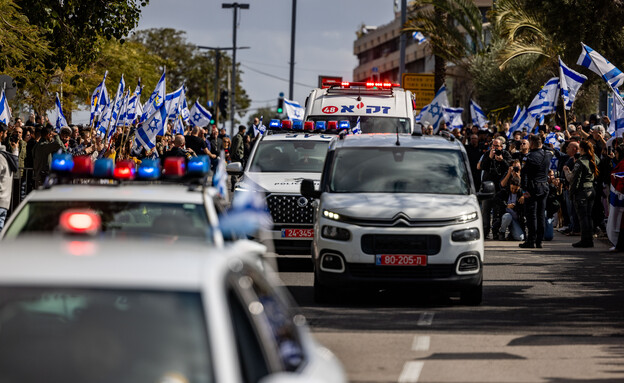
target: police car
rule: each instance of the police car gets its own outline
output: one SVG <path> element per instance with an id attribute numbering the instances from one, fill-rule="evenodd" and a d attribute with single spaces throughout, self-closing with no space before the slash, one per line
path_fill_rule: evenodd
<path id="1" fill-rule="evenodd" d="M 314 231 L 312 226 L 313 212 L 312 199 L 300 195 L 300 185 L 303 178 L 313 179 L 318 183 L 322 170 L 329 142 L 335 136 L 336 126 L 329 131 L 324 123 L 314 124 L 310 122 L 303 123 L 299 122 L 272 120 L 270 124 L 268 134 L 260 137 L 254 146 L 244 168 L 240 163 L 232 163 L 227 166 L 228 173 L 242 176 L 235 186 L 234 200 L 239 192 L 248 191 L 265 193 L 266 203 L 271 215 L 273 225 L 269 232 L 268 242 L 273 242 L 275 252 L 283 255 L 310 254 L 311 244 Z M 348 122 L 342 121 L 342 129 L 349 129 Z"/>
<path id="2" fill-rule="evenodd" d="M 64 212 L 73 210 L 77 212 L 75 216 L 67 215 L 65 219 L 80 222 L 78 217 L 87 217 L 81 212 L 87 210 L 100 221 L 100 230 L 95 234 L 99 237 L 123 238 L 132 237 L 163 239 L 169 241 L 199 240 L 211 246 L 223 247 L 224 240 L 235 239 L 222 229 L 219 215 L 225 212 L 225 202 L 206 178 L 210 170 L 208 160 L 205 156 L 194 157 L 187 161 L 183 158 L 173 157 L 165 159 L 162 169 L 159 160 L 145 160 L 137 167 L 133 161 L 119 161 L 115 163 L 110 159 L 99 159 L 94 162 L 88 157 L 72 157 L 66 153 L 53 156 L 51 167 L 53 173 L 44 186 L 30 193 L 11 216 L 0 234 L 0 239 L 9 239 L 25 235 L 54 233 L 60 230 L 59 220 Z"/>
<path id="3" fill-rule="evenodd" d="M 478 194 L 474 188 L 466 153 L 462 145 L 451 137 L 400 135 L 363 135 L 337 137 L 330 144 L 319 190 L 315 189 L 313 180 L 303 180 L 301 193 L 308 198 L 319 199 L 315 214 L 313 248 L 315 300 L 322 302 L 336 295 L 339 290 L 352 287 L 403 288 L 418 286 L 432 286 L 460 292 L 462 301 L 468 304 L 480 304 L 482 297 L 484 247 L 479 199 L 493 196 L 493 186 L 491 182 L 484 185 L 485 192 Z"/>
<path id="4" fill-rule="evenodd" d="M 306 99 L 304 120 L 314 122 L 322 121 L 330 125 L 335 125 L 340 121 L 347 121 L 363 133 L 411 133 L 414 129 L 414 101 L 411 92 L 400 88 L 399 84 L 384 82 L 346 82 L 326 81 L 321 88 L 313 89 Z"/>
<path id="5" fill-rule="evenodd" d="M 174 383 L 197 382 L 346 382 L 346 376 L 337 358 L 313 339 L 303 317 L 296 310 L 288 293 L 273 274 L 257 268 L 254 256 L 230 249 L 210 248 L 194 243 L 174 243 L 69 239 L 38 237 L 3 241 L 0 263 L 0 381 L 7 382 L 161 382 Z"/>

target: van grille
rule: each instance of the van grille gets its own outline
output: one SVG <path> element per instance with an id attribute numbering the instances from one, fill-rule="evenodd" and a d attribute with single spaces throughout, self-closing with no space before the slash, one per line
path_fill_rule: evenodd
<path id="1" fill-rule="evenodd" d="M 367 234 L 362 236 L 361 241 L 362 252 L 369 254 L 418 254 L 433 255 L 439 253 L 441 246 L 441 240 L 440 236 L 434 235 L 399 235 L 377 234 Z"/>

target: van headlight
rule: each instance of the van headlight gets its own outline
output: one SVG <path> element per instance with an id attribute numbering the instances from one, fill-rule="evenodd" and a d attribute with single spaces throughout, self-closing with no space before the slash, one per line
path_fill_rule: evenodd
<path id="1" fill-rule="evenodd" d="M 465 223 L 471 222 L 477 220 L 478 216 L 478 213 L 476 212 L 471 212 L 473 213 L 464 214 L 456 218 L 456 222 L 460 224 Z"/>
<path id="2" fill-rule="evenodd" d="M 451 237 L 453 241 L 460 242 L 464 242 L 476 240 L 480 238 L 480 232 L 478 228 L 470 228 L 468 229 L 464 229 L 456 231 L 453 232 Z"/>
<path id="3" fill-rule="evenodd" d="M 321 233 L 322 237 L 329 239 L 337 240 L 342 241 L 348 241 L 350 238 L 350 231 L 346 229 L 334 226 L 324 225 L 322 228 Z"/>
<path id="4" fill-rule="evenodd" d="M 340 215 L 331 211 L 327 210 L 323 210 L 323 217 L 334 220 L 340 220 Z"/>

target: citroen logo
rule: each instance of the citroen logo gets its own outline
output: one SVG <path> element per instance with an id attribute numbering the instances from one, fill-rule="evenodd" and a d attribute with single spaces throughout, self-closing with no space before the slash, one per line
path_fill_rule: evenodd
<path id="1" fill-rule="evenodd" d="M 308 202 L 308 199 L 302 196 L 297 201 L 297 203 L 299 207 L 303 207 L 307 206 Z"/>

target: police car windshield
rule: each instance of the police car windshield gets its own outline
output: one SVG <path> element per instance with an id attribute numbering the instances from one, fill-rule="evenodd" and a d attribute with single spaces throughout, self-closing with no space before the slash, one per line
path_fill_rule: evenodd
<path id="1" fill-rule="evenodd" d="M 210 383 L 214 381 L 214 377 L 202 299 L 199 293 L 181 292 L 66 288 L 53 287 L 1 287 L 0 292 L 0 326 L 4 329 L 0 346 L 0 381 L 14 381 L 33 382 L 38 381 L 61 382 L 81 381 L 136 382 L 181 381 Z"/>
<path id="2" fill-rule="evenodd" d="M 266 140 L 259 143 L 251 163 L 250 168 L 251 172 L 287 172 L 294 173 L 298 172 L 321 173 L 329 142 L 329 140 L 321 141 L 306 140 L 286 139 L 287 140 L 272 141 Z"/>
<path id="3" fill-rule="evenodd" d="M 94 211 L 101 217 L 101 235 L 107 237 L 162 237 L 167 239 L 176 238 L 194 238 L 211 242 L 212 234 L 207 215 L 203 205 L 187 203 L 134 202 L 120 201 L 30 201 L 20 212 L 10 227 L 6 228 L 6 239 L 28 234 L 52 233 L 58 230 L 59 218 L 63 212 L 69 209 L 89 209 Z"/>
<path id="4" fill-rule="evenodd" d="M 435 149 L 409 148 L 395 147 L 397 148 L 343 148 L 336 151 L 330 176 L 329 185 L 331 191 L 341 193 L 421 193 L 466 195 L 470 193 L 470 183 L 468 173 L 460 151 L 455 150 Z"/>
<path id="5" fill-rule="evenodd" d="M 360 128 L 363 133 L 396 133 L 398 128 L 398 133 L 411 133 L 410 122 L 408 118 L 386 117 L 382 117 L 360 116 Z M 309 116 L 306 121 L 337 121 L 348 120 L 352 129 L 357 125 L 358 116 L 340 116 L 332 115 L 330 116 Z"/>

